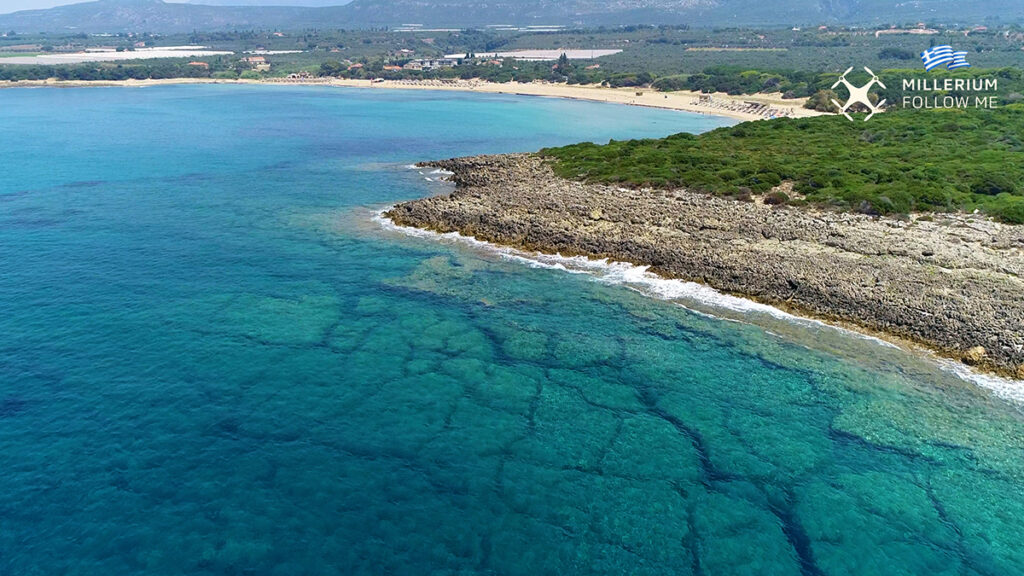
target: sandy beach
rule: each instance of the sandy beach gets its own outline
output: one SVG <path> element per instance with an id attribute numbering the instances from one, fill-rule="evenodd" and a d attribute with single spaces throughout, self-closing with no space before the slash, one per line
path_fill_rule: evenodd
<path id="1" fill-rule="evenodd" d="M 390 89 L 447 90 L 565 98 L 650 107 L 724 116 L 744 121 L 764 119 L 773 115 L 779 116 L 804 117 L 821 115 L 821 113 L 803 108 L 804 99 L 789 100 L 783 99 L 781 94 L 761 94 L 749 96 L 733 96 L 722 93 L 711 94 L 711 105 L 700 102 L 700 93 L 689 91 L 663 92 L 642 88 L 613 88 L 590 85 L 573 85 L 536 82 L 503 84 L 469 80 L 444 83 L 437 81 L 401 81 L 387 80 L 375 82 L 367 80 L 333 80 L 332 85 L 367 88 Z M 764 109 L 755 112 L 751 103 L 761 105 Z M 775 112 L 766 114 L 769 109 Z"/>
<path id="2" fill-rule="evenodd" d="M 786 100 L 779 94 L 762 94 L 747 96 L 734 96 L 722 93 L 710 94 L 710 103 L 697 92 L 683 91 L 665 93 L 643 88 L 612 88 L 589 85 L 572 85 L 537 82 L 529 83 L 494 83 L 475 80 L 429 81 L 395 80 L 372 81 L 329 78 L 250 80 L 229 80 L 198 78 L 178 78 L 174 79 L 109 81 L 63 81 L 55 79 L 34 81 L 0 82 L 0 88 L 33 87 L 141 87 L 183 84 L 234 84 L 305 85 L 379 89 L 452 91 L 563 98 L 659 108 L 722 116 L 744 121 L 765 119 L 774 116 L 807 117 L 823 114 L 803 107 L 804 99 Z"/>

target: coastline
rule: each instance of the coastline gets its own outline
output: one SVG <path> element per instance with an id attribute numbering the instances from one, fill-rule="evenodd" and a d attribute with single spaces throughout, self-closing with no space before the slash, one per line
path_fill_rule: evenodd
<path id="1" fill-rule="evenodd" d="M 1023 288 L 1024 256 L 1014 246 L 1024 241 L 1024 229 L 968 215 L 939 215 L 909 222 L 808 209 L 780 208 L 684 191 L 629 190 L 562 180 L 541 160 L 527 154 L 456 159 L 425 164 L 454 172 L 455 193 L 398 204 L 384 215 L 397 225 L 464 235 L 489 243 L 533 253 L 579 256 L 645 266 L 662 278 L 693 282 L 801 317 L 810 318 L 903 345 L 911 344 L 978 370 L 1017 380 L 1024 379 L 1024 333 L 1024 305 L 1017 296 Z"/>
<path id="2" fill-rule="evenodd" d="M 520 262 L 530 267 L 557 270 L 574 274 L 585 274 L 598 281 L 623 286 L 654 298 L 677 304 L 700 315 L 709 315 L 717 320 L 756 325 L 766 332 L 811 347 L 804 341 L 808 327 L 820 327 L 834 331 L 837 336 L 865 341 L 884 348 L 900 351 L 967 382 L 994 393 L 997 397 L 1019 404 L 1024 404 L 1024 379 L 1012 375 L 978 369 L 958 360 L 941 355 L 935 349 L 921 343 L 865 328 L 848 322 L 818 317 L 808 313 L 758 301 L 748 296 L 724 293 L 708 286 L 663 277 L 648 271 L 647 267 L 626 263 L 592 259 L 579 256 L 572 257 L 525 250 L 482 240 L 453 231 L 448 233 L 399 224 L 389 218 L 386 213 L 396 206 L 392 205 L 372 212 L 372 220 L 383 229 L 412 239 L 459 244 L 471 249 Z M 814 349 L 844 354 L 848 348 L 836 350 L 834 339 L 825 344 L 816 339 Z M 751 318 L 749 314 L 756 314 L 761 318 Z M 681 286 L 683 290 L 672 290 Z"/>
<path id="3" fill-rule="evenodd" d="M 751 102 L 796 117 L 811 117 L 825 114 L 803 108 L 804 100 L 783 100 L 779 94 L 762 94 L 747 96 L 734 96 L 722 93 L 711 94 L 714 105 L 699 104 L 699 93 L 689 91 L 663 92 L 633 88 L 612 88 L 589 85 L 571 85 L 540 82 L 526 83 L 495 83 L 475 80 L 431 81 L 372 80 L 324 79 L 312 79 L 231 80 L 205 78 L 172 78 L 174 79 L 106 81 L 65 81 L 53 79 L 10 82 L 0 82 L 0 89 L 17 88 L 133 87 L 138 88 L 184 84 L 223 84 L 316 86 L 372 89 L 445 91 L 561 98 L 665 109 L 732 118 L 741 121 L 766 119 L 766 114 L 747 111 Z"/>
<path id="4" fill-rule="evenodd" d="M 803 108 L 804 99 L 784 100 L 780 94 L 761 94 L 749 96 L 733 96 L 722 93 L 711 94 L 712 100 L 723 107 L 702 105 L 696 102 L 701 94 L 690 91 L 660 92 L 642 88 L 614 88 L 591 85 L 572 85 L 541 82 L 504 84 L 479 81 L 462 81 L 451 83 L 385 80 L 378 82 L 367 80 L 334 80 L 330 85 L 365 88 L 431 90 L 468 92 L 562 98 L 666 109 L 727 117 L 743 121 L 766 119 L 765 115 L 742 111 L 747 102 L 756 102 L 799 118 L 823 115 L 823 113 Z M 723 106 L 732 106 L 739 109 L 731 109 Z"/>
<path id="5" fill-rule="evenodd" d="M 439 82 L 346 80 L 337 79 L 227 80 L 199 78 L 173 78 L 175 79 L 108 81 L 62 81 L 53 79 L 41 81 L 0 82 L 0 88 L 59 87 L 137 87 L 198 84 L 284 85 L 471 92 L 562 98 L 668 109 L 729 117 L 744 121 L 762 119 L 759 115 L 727 110 L 703 108 L 692 103 L 698 94 L 692 92 L 648 93 L 638 97 L 635 89 L 619 89 L 546 83 L 502 84 L 474 81 Z M 949 337 L 939 341 L 930 336 L 873 324 L 854 314 L 819 309 L 801 302 L 792 296 L 763 290 L 752 291 L 740 286 L 724 286 L 692 273 L 680 274 L 655 263 L 623 253 L 626 257 L 616 258 L 613 252 L 567 251 L 539 242 L 510 241 L 504 234 L 492 230 L 484 234 L 468 232 L 465 225 L 453 225 L 453 213 L 431 215 L 436 220 L 424 219 L 415 221 L 397 211 L 440 198 L 427 198 L 398 205 L 386 215 L 394 224 L 442 233 L 456 232 L 478 240 L 529 252 L 606 258 L 642 266 L 651 265 L 651 270 L 662 278 L 692 280 L 724 293 L 776 308 L 791 315 L 827 322 L 838 327 L 902 345 L 920 346 L 944 359 L 962 361 L 969 350 L 990 342 L 978 340 L 953 346 Z M 1007 358 L 984 357 L 970 362 L 970 366 L 1009 378 L 1024 379 L 1024 359 L 1018 350 Z M 473 157 L 423 164 L 456 171 L 455 179 L 459 188 L 481 189 L 486 193 L 489 183 L 476 182 L 474 171 L 482 167 Z M 810 216 L 825 224 L 871 218 L 821 212 Z M 534 176 L 546 185 L 548 180 L 561 180 L 545 171 L 538 176 L 513 172 L 525 187 Z M 758 99 L 768 104 L 798 103 L 760 94 Z M 945 220 L 957 220 L 959 216 L 937 216 L 940 225 L 964 226 L 963 222 L 941 222 Z M 723 101 L 745 102 L 747 97 L 714 95 Z M 608 188 L 562 181 L 568 187 Z M 802 116 L 815 116 L 821 113 L 799 108 Z M 706 197 L 708 204 L 734 201 Z M 933 266 L 931 272 L 949 273 L 949 269 Z M 461 200 L 453 204 L 457 211 L 467 207 Z M 488 164 L 501 157 L 480 157 Z M 785 213 L 793 209 L 773 209 L 772 213 Z M 680 191 L 689 195 L 690 201 L 701 196 Z M 509 155 L 503 158 L 523 158 L 525 155 Z M 818 257 L 823 247 L 811 251 Z M 715 213 L 719 216 L 729 213 L 729 209 Z M 485 172 L 494 168 L 487 165 Z"/>

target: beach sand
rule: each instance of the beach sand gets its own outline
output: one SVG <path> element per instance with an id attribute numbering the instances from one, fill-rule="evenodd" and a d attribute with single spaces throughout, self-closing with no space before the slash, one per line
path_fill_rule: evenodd
<path id="1" fill-rule="evenodd" d="M 793 117 L 807 117 L 821 115 L 822 113 L 803 108 L 804 99 L 783 99 L 781 94 L 760 94 L 752 96 L 733 96 L 722 93 L 711 94 L 713 105 L 698 103 L 699 93 L 689 91 L 663 92 L 642 88 L 611 88 L 592 85 L 572 85 L 541 82 L 504 84 L 478 81 L 464 81 L 451 83 L 383 80 L 376 82 L 365 80 L 335 80 L 330 84 L 342 86 L 393 89 L 445 90 L 567 98 L 668 109 L 723 116 L 741 120 L 755 120 L 767 118 L 763 115 L 743 110 L 748 102 L 755 102 L 788 114 Z"/>
<path id="2" fill-rule="evenodd" d="M 0 88 L 33 87 L 141 87 L 183 84 L 235 84 L 308 85 L 381 89 L 452 91 L 565 98 L 676 110 L 727 117 L 743 121 L 765 119 L 766 114 L 749 112 L 747 103 L 756 102 L 793 117 L 808 117 L 823 114 L 803 107 L 804 99 L 785 100 L 778 94 L 761 94 L 749 96 L 734 96 L 718 93 L 712 95 L 712 106 L 698 101 L 699 93 L 687 91 L 665 92 L 634 88 L 611 88 L 592 85 L 572 85 L 541 82 L 525 83 L 494 83 L 474 80 L 464 81 L 428 81 L 319 79 L 224 80 L 201 78 L 179 78 L 155 80 L 96 81 L 63 81 L 55 79 L 34 81 L 0 82 Z"/>

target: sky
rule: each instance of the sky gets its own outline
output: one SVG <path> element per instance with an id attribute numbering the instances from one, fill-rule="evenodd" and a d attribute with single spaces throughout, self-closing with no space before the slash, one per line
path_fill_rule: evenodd
<path id="1" fill-rule="evenodd" d="M 286 5 L 309 6 L 325 6 L 345 4 L 350 0 L 205 0 L 201 1 L 195 0 L 164 0 L 170 2 L 204 4 L 235 5 Z M 89 0 L 0 0 L 0 14 L 24 10 L 49 8 L 61 5 L 79 3 Z"/>
<path id="2" fill-rule="evenodd" d="M 76 2 L 65 0 L 0 0 L 0 13 L 7 13 L 22 10 L 48 8 L 59 5 L 75 3 Z"/>

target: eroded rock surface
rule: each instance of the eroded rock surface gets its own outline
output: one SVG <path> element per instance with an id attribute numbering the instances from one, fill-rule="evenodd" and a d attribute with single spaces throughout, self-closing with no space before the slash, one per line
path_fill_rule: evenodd
<path id="1" fill-rule="evenodd" d="M 569 181 L 555 176 L 544 160 L 532 155 L 501 155 L 450 159 L 429 164 L 453 172 L 454 193 L 400 204 L 387 213 L 396 223 L 444 232 L 456 231 L 483 240 L 541 252 L 591 256 L 648 265 L 664 276 L 700 282 L 724 291 L 921 342 L 957 359 L 978 346 L 986 352 L 977 362 L 987 368 L 1015 376 L 1024 370 L 1024 227 L 1005 225 L 974 215 L 942 215 L 904 220 L 738 201 L 681 190 L 637 190 Z"/>

